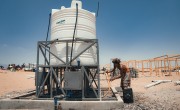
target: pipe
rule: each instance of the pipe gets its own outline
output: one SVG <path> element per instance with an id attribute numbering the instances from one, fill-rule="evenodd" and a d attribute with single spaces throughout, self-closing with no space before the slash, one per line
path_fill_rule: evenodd
<path id="1" fill-rule="evenodd" d="M 98 17 L 99 7 L 99 2 L 98 0 L 98 5 L 96 15 L 96 19 Z"/>
<path id="2" fill-rule="evenodd" d="M 47 32 L 46 41 L 46 45 L 47 47 L 47 42 L 49 34 L 49 30 L 51 22 L 51 14 L 50 12 L 49 17 L 48 28 Z M 46 55 L 46 49 L 45 51 L 45 57 Z M 46 66 L 46 61 L 44 63 Z M 50 58 L 49 59 L 50 61 Z"/>
<path id="3" fill-rule="evenodd" d="M 74 30 L 73 37 L 72 45 L 71 50 L 70 63 L 71 66 L 72 59 L 73 47 L 75 34 L 76 32 L 77 23 L 78 19 L 78 4 L 76 2 L 76 18 Z"/>

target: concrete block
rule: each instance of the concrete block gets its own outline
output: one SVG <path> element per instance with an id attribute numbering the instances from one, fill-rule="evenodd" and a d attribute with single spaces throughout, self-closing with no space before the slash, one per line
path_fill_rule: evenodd
<path id="1" fill-rule="evenodd" d="M 121 101 L 58 101 L 58 107 L 62 109 L 60 110 L 107 110 L 118 109 L 123 107 L 123 102 Z M 0 100 L 0 109 L 38 109 L 53 110 L 54 108 L 54 101 L 52 100 L 29 100 L 11 99 L 5 100 Z"/>
<path id="2" fill-rule="evenodd" d="M 12 99 L 9 99 L 5 100 L 0 100 L 0 109 L 43 109 L 50 110 L 54 109 L 54 102 L 51 100 L 52 101 L 48 100 L 28 100 Z"/>
<path id="3" fill-rule="evenodd" d="M 122 108 L 123 106 L 123 102 L 121 101 L 75 101 L 71 102 L 63 101 L 65 102 L 60 102 L 60 106 L 59 107 L 63 110 L 111 110 L 119 108 Z"/>

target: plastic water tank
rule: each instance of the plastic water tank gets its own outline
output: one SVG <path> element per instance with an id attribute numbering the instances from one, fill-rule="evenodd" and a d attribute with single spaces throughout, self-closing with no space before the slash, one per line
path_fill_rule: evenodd
<path id="1" fill-rule="evenodd" d="M 96 26 L 95 22 L 96 22 L 95 15 L 96 14 L 83 9 L 82 8 L 82 2 L 77 0 L 73 0 L 70 8 L 66 8 L 63 6 L 62 5 L 61 9 L 52 9 L 51 28 L 51 40 L 56 40 L 54 39 L 63 40 L 72 40 L 73 38 L 73 34 L 75 26 L 76 16 L 76 4 L 78 4 L 78 18 L 75 36 L 75 40 L 76 38 L 81 39 L 96 39 Z M 77 60 L 79 60 L 81 65 L 92 65 L 97 64 L 96 50 L 96 46 L 92 46 L 91 48 L 86 51 L 74 61 L 73 60 L 72 65 L 77 65 Z M 66 43 L 55 43 L 51 45 L 51 51 L 65 62 L 66 62 Z M 78 54 L 84 49 L 91 44 L 89 43 L 81 42 L 74 42 L 72 58 L 73 58 Z M 55 65 L 62 64 L 62 62 L 60 61 L 52 55 L 51 56 L 51 65 Z M 68 57 L 70 61 L 71 47 L 71 43 L 69 43 L 68 46 Z"/>

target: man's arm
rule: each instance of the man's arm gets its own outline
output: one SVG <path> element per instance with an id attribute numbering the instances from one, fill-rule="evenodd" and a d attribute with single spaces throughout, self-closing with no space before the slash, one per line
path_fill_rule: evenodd
<path id="1" fill-rule="evenodd" d="M 110 71 L 106 71 L 106 73 L 110 73 L 114 72 L 116 68 L 114 68 Z"/>
<path id="2" fill-rule="evenodd" d="M 110 81 L 114 81 L 113 80 L 121 78 L 121 75 L 120 74 L 110 79 Z"/>

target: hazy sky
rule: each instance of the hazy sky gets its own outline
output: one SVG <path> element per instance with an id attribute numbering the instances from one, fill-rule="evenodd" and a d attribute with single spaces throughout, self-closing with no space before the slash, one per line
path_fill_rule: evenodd
<path id="1" fill-rule="evenodd" d="M 97 10 L 97 5 L 98 1 L 100 2 L 99 17 L 98 15 L 96 23 L 97 25 L 97 38 L 99 39 L 100 47 L 100 63 L 102 64 L 110 62 L 110 58 L 117 57 L 123 60 L 140 59 L 146 59 L 167 54 L 179 54 L 180 52 L 180 0 L 87 0 L 82 0 L 84 9 L 94 12 Z M 71 0 L 0 0 L 0 64 L 5 64 L 14 63 L 18 64 L 27 63 L 36 63 L 36 51 L 37 41 L 45 40 L 46 36 L 47 29 L 48 23 L 48 16 L 52 9 L 60 8 L 61 6 L 70 7 Z"/>

